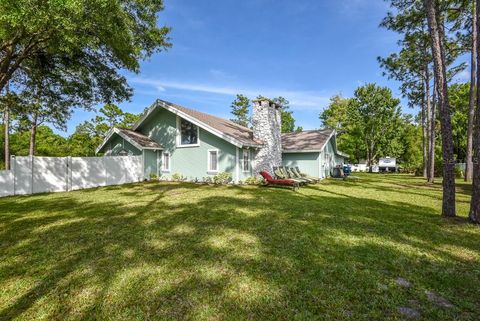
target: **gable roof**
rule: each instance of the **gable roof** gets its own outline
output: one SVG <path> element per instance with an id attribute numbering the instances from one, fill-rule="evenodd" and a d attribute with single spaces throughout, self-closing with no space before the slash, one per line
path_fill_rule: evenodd
<path id="1" fill-rule="evenodd" d="M 155 103 L 151 106 L 140 120 L 134 125 L 133 130 L 137 129 L 145 122 L 149 115 L 153 113 L 158 108 L 164 108 L 191 122 L 209 132 L 228 141 L 238 147 L 260 147 L 263 143 L 253 138 L 253 131 L 232 121 L 205 113 L 168 102 L 163 100 L 157 99 Z"/>
<path id="2" fill-rule="evenodd" d="M 335 131 L 331 129 L 323 129 L 319 130 L 311 130 L 299 132 L 286 133 L 282 134 L 281 141 L 282 139 L 282 150 L 285 152 L 296 152 L 303 151 L 301 152 L 312 151 L 321 151 L 332 136 L 334 135 Z"/>
<path id="3" fill-rule="evenodd" d="M 147 136 L 135 131 L 129 129 L 113 127 L 107 134 L 101 145 L 97 148 L 96 153 L 102 150 L 113 135 L 113 134 L 117 134 L 124 139 L 140 150 L 148 149 L 157 150 L 163 150 L 162 146 Z"/>

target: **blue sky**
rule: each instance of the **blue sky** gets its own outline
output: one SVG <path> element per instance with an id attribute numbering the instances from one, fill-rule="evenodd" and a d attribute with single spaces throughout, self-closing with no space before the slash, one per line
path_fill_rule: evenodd
<path id="1" fill-rule="evenodd" d="M 385 56 L 397 50 L 397 34 L 377 27 L 388 10 L 388 4 L 382 0 L 169 0 L 165 0 L 165 10 L 160 13 L 160 24 L 172 27 L 171 40 L 173 47 L 165 52 L 159 53 L 142 63 L 140 74 L 128 74 L 129 82 L 136 91 L 130 102 L 119 104 L 126 111 L 138 113 L 159 98 L 229 119 L 230 104 L 238 92 L 253 98 L 260 94 L 268 97 L 283 96 L 289 100 L 297 123 L 305 129 L 314 129 L 320 126 L 318 115 L 326 107 L 331 96 L 338 93 L 349 97 L 359 85 L 370 82 L 388 86 L 398 95 L 398 84 L 384 77 L 376 59 L 377 56 Z M 77 124 L 93 117 L 94 113 L 76 111 L 69 122 L 68 133 L 72 133 Z M 405 107 L 404 112 L 413 112 Z"/>

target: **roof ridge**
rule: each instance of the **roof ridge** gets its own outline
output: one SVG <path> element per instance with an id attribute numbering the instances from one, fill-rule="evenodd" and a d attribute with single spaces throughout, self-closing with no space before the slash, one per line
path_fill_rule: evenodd
<path id="1" fill-rule="evenodd" d="M 231 120 L 208 113 L 202 111 L 174 103 L 161 99 L 157 99 L 157 101 L 160 101 L 170 105 L 175 106 L 182 108 L 187 109 L 194 112 L 199 113 L 221 120 L 225 121 L 229 123 L 242 129 L 244 129 L 248 131 L 252 131 L 253 130 L 245 126 L 239 124 Z"/>
<path id="2" fill-rule="evenodd" d="M 299 132 L 295 131 L 286 133 L 282 133 L 282 135 L 283 135 L 300 134 L 308 132 L 319 132 L 328 131 L 332 131 L 335 129 L 326 128 L 322 128 L 324 129 L 317 129 L 307 130 L 303 130 Z"/>
<path id="3" fill-rule="evenodd" d="M 130 128 L 123 127 L 117 126 L 113 126 L 113 128 L 121 129 L 122 130 L 126 130 L 134 132 L 138 132 L 137 131 Z"/>

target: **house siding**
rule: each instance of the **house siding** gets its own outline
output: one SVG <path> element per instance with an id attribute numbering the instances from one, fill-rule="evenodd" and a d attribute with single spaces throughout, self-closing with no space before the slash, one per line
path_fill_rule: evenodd
<path id="1" fill-rule="evenodd" d="M 137 148 L 123 138 L 117 134 L 115 133 L 112 137 L 108 145 L 108 149 L 106 153 L 106 155 L 110 155 L 114 156 L 118 155 L 121 150 L 124 149 L 128 151 L 130 155 L 141 155 L 142 151 Z"/>
<path id="2" fill-rule="evenodd" d="M 322 178 L 330 177 L 332 172 L 333 168 L 339 165 L 343 165 L 344 161 L 344 158 L 336 153 L 335 145 L 335 141 L 333 137 L 332 137 L 325 146 L 323 150 L 320 154 L 320 173 Z"/>
<path id="3" fill-rule="evenodd" d="M 144 160 L 144 172 L 145 178 L 149 179 L 151 175 L 159 175 L 158 169 L 157 168 L 159 161 L 160 160 L 156 157 L 161 157 L 159 156 L 161 152 L 161 151 L 148 150 L 144 150 L 143 152 Z"/>
<path id="4" fill-rule="evenodd" d="M 325 146 L 323 150 L 320 154 L 320 177 L 322 178 L 326 178 L 331 176 L 332 170 L 334 168 L 335 164 L 335 152 L 334 145 L 331 139 L 330 139 Z"/>
<path id="5" fill-rule="evenodd" d="M 345 157 L 341 156 L 342 155 L 335 154 L 335 161 L 336 165 L 342 165 L 346 163 Z"/>
<path id="6" fill-rule="evenodd" d="M 164 148 L 164 152 L 170 152 L 170 171 L 166 172 L 160 171 L 160 175 L 165 178 L 169 178 L 176 173 L 181 174 L 189 180 L 199 179 L 200 180 L 209 176 L 213 176 L 217 173 L 208 172 L 208 150 L 218 150 L 218 173 L 223 172 L 228 172 L 232 174 L 232 179 L 236 181 L 236 161 L 237 147 L 221 138 L 218 137 L 203 129 L 199 128 L 199 146 L 185 147 L 176 147 L 176 140 L 177 130 L 176 128 L 177 122 L 175 114 L 165 109 L 160 109 L 150 116 L 150 117 L 138 130 L 160 144 Z M 238 173 L 241 175 L 237 178 L 241 180 L 251 175 L 243 173 L 241 166 L 241 160 L 242 150 L 239 149 Z M 156 168 L 152 163 L 154 159 L 146 160 L 146 168 Z M 158 162 L 161 168 L 162 159 L 161 156 Z"/>
<path id="7" fill-rule="evenodd" d="M 319 160 L 320 152 L 307 152 L 303 153 L 282 153 L 282 166 L 294 167 L 298 166 L 301 171 L 309 175 L 316 177 L 320 177 L 319 166 Z"/>

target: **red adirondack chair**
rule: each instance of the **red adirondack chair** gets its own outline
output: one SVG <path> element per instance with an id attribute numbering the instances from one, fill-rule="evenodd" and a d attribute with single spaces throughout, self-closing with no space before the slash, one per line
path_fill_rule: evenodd
<path id="1" fill-rule="evenodd" d="M 290 186 L 294 188 L 295 188 L 299 187 L 299 183 L 293 180 L 289 179 L 274 179 L 269 173 L 265 171 L 261 171 L 260 174 L 260 175 L 264 178 L 268 185 L 277 185 Z"/>

